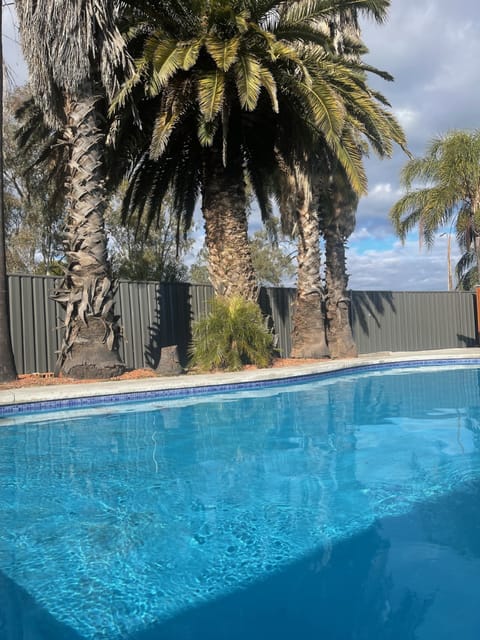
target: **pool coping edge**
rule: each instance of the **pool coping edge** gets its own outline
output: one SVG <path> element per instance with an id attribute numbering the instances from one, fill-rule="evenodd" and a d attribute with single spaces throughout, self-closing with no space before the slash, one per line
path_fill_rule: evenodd
<path id="1" fill-rule="evenodd" d="M 248 370 L 234 373 L 208 374 L 199 374 L 192 376 L 155 377 L 138 380 L 95 382 L 15 389 L 0 391 L 0 416 L 10 416 L 40 410 L 50 410 L 119 402 L 209 393 L 267 386 L 305 379 L 319 375 L 375 368 L 373 367 L 439 365 L 455 362 L 462 364 L 480 364 L 480 349 L 469 348 L 423 352 L 401 352 L 363 355 L 355 359 L 338 360 L 273 369 Z"/>

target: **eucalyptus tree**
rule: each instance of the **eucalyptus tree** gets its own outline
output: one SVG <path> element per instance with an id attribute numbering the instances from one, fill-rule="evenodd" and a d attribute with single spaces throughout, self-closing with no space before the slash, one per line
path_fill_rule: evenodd
<path id="1" fill-rule="evenodd" d="M 65 201 L 65 172 L 67 157 L 65 145 L 59 145 L 56 133 L 45 125 L 41 111 L 35 104 L 26 87 L 21 87 L 12 92 L 4 102 L 4 175 L 7 247 L 7 270 L 11 273 L 17 272 L 39 274 L 61 275 L 60 258 L 62 254 L 61 231 Z"/>
<path id="2" fill-rule="evenodd" d="M 432 246 L 437 233 L 448 225 L 453 225 L 465 256 L 459 267 L 459 273 L 471 270 L 473 265 L 476 272 L 474 278 L 469 273 L 469 283 L 480 283 L 480 130 L 468 131 L 454 130 L 435 138 L 428 145 L 426 153 L 423 157 L 410 159 L 401 171 L 401 183 L 406 193 L 391 207 L 390 214 L 394 227 L 403 242 L 409 232 L 417 225 L 422 238 L 428 246 Z"/>
<path id="3" fill-rule="evenodd" d="M 16 0 L 24 54 L 29 66 L 31 87 L 36 102 L 42 111 L 49 126 L 64 129 L 63 143 L 68 146 L 67 215 L 64 237 L 67 266 L 64 276 L 53 297 L 65 308 L 65 331 L 57 368 L 67 375 L 80 378 L 116 376 L 125 369 L 118 355 L 118 319 L 114 314 L 114 284 L 107 255 L 107 240 L 104 224 L 106 197 L 104 162 L 106 99 L 117 91 L 119 81 L 129 66 L 124 42 L 116 23 L 118 1 L 112 0 Z"/>
<path id="4" fill-rule="evenodd" d="M 2 21 L 3 7 L 0 5 L 0 382 L 10 381 L 15 379 L 17 374 L 16 370 L 11 338 L 9 305 L 8 284 L 6 266 L 5 229 L 4 206 L 3 163 L 3 60 L 2 33 Z"/>
<path id="5" fill-rule="evenodd" d="M 116 107 L 119 120 L 131 135 L 125 100 L 132 97 L 138 110 L 133 115 L 142 122 L 145 141 L 133 157 L 124 215 L 145 215 L 151 223 L 158 214 L 159 206 L 168 190 L 173 189 L 175 211 L 189 226 L 197 199 L 201 196 L 211 281 L 217 293 L 256 299 L 257 286 L 247 238 L 246 196 L 245 179 L 251 184 L 264 219 L 271 215 L 271 195 L 280 196 L 285 181 L 282 177 L 298 168 L 298 175 L 307 171 L 309 151 L 320 144 L 326 145 L 339 161 L 349 179 L 359 190 L 365 181 L 360 151 L 347 124 L 378 118 L 382 113 L 364 80 L 364 72 L 332 54 L 331 34 L 316 27 L 317 21 L 348 5 L 374 5 L 373 0 L 299 0 L 290 3 L 270 0 L 185 1 L 131 0 L 136 26 L 132 31 L 130 47 L 136 52 L 136 71 L 117 96 Z M 117 147 L 126 148 L 121 137 Z"/>

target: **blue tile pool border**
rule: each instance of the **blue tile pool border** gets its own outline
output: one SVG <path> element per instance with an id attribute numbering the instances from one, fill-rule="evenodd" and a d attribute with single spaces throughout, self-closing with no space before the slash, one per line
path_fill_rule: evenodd
<path id="1" fill-rule="evenodd" d="M 187 397 L 219 393 L 230 391 L 246 390 L 306 383 L 319 379 L 342 378 L 354 374 L 396 369 L 444 366 L 474 365 L 480 366 L 480 358 L 440 358 L 438 359 L 400 361 L 355 365 L 329 371 L 309 373 L 265 380 L 245 382 L 236 382 L 167 389 L 160 389 L 88 396 L 75 397 L 56 400 L 43 400 L 32 402 L 14 402 L 0 406 L 0 417 L 12 416 L 65 409 L 76 409 L 84 407 L 106 406 L 120 403 L 137 402 L 162 399 Z"/>

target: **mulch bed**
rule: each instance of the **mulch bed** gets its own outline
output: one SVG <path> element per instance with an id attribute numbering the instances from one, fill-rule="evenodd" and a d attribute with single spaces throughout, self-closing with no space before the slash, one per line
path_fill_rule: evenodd
<path id="1" fill-rule="evenodd" d="M 62 385 L 63 384 L 76 384 L 90 382 L 105 382 L 105 380 L 90 379 L 88 380 L 81 380 L 65 377 L 54 377 L 53 373 L 36 373 L 32 374 L 20 374 L 15 382 L 0 383 L 0 390 L 6 390 L 16 388 Z M 134 369 L 110 380 L 131 380 L 149 378 L 155 378 L 159 376 L 151 369 Z M 282 359 L 278 358 L 273 361 L 271 368 L 277 368 L 289 366 L 299 366 L 312 363 L 321 362 L 321 360 L 311 359 Z M 244 370 L 257 369 L 256 365 L 245 365 Z M 189 372 L 189 375 L 195 375 L 195 372 Z"/>

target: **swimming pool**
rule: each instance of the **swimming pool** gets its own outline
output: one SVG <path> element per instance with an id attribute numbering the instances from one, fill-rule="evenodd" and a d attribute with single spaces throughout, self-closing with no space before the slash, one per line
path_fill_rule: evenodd
<path id="1" fill-rule="evenodd" d="M 445 367 L 386 368 L 224 393 L 159 398 L 146 402 L 2 418 L 0 434 L 0 640 L 24 637 L 36 639 L 222 640 L 298 639 L 478 639 L 480 627 L 480 368 L 471 364 Z"/>

